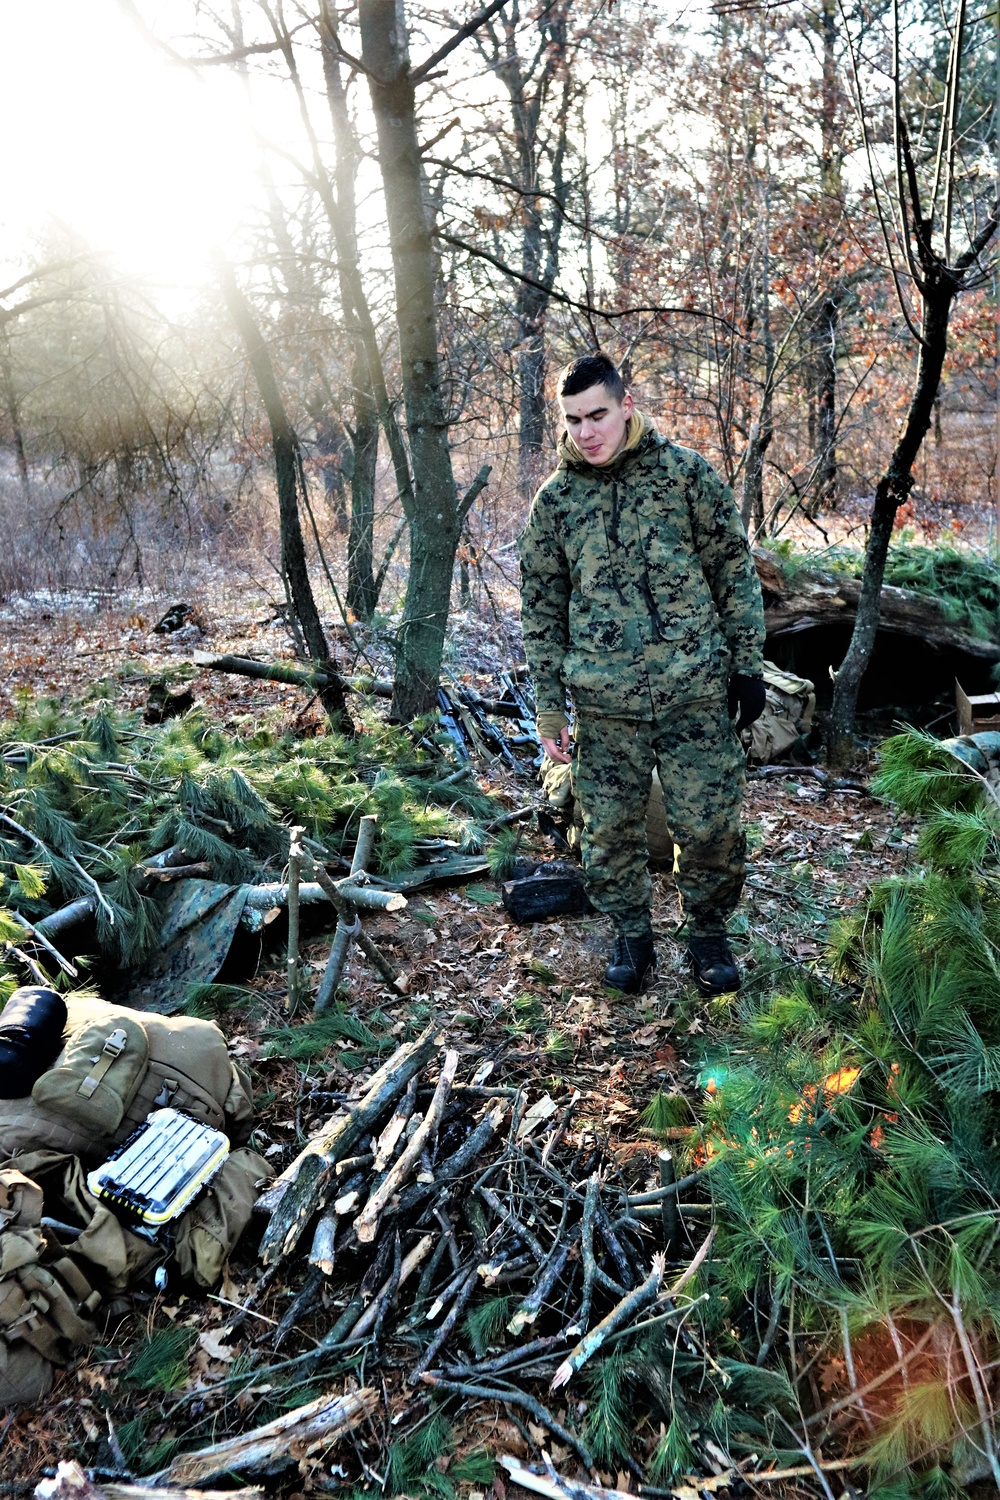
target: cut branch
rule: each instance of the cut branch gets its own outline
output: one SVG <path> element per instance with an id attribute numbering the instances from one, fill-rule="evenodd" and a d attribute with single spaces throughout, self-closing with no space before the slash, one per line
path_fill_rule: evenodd
<path id="1" fill-rule="evenodd" d="M 320 1449 L 327 1449 L 374 1414 L 381 1401 L 381 1393 L 369 1387 L 356 1392 L 335 1396 L 325 1395 L 245 1434 L 175 1458 L 168 1469 L 152 1477 L 153 1482 L 162 1481 L 172 1485 L 195 1484 L 237 1472 L 274 1473 L 288 1464 Z"/>
<path id="2" fill-rule="evenodd" d="M 425 1115 L 401 1154 L 380 1185 L 373 1193 L 354 1223 L 355 1233 L 360 1243 L 370 1243 L 374 1238 L 381 1213 L 390 1200 L 399 1190 L 419 1160 L 422 1151 L 439 1125 L 457 1068 L 459 1057 L 457 1051 L 449 1050 L 446 1055 L 436 1090 Z"/>

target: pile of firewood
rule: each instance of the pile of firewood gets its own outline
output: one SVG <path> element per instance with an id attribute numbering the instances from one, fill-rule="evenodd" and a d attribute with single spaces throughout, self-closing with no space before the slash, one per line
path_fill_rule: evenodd
<path id="1" fill-rule="evenodd" d="M 593 1475 L 595 1462 L 569 1408 L 550 1410 L 545 1392 L 566 1386 L 593 1355 L 657 1325 L 672 1325 L 685 1347 L 706 1357 L 687 1316 L 700 1299 L 683 1290 L 710 1253 L 713 1231 L 703 1233 L 708 1205 L 682 1204 L 680 1196 L 701 1174 L 675 1180 L 669 1152 L 658 1153 L 660 1187 L 630 1192 L 598 1132 L 577 1116 L 580 1095 L 529 1097 L 525 1090 L 487 1084 L 492 1064 L 485 1062 L 468 1082 L 457 1081 L 459 1055 L 429 1029 L 394 1053 L 355 1100 L 347 1098 L 257 1204 L 270 1218 L 259 1250 L 264 1267 L 230 1334 L 271 1286 L 298 1287 L 274 1331 L 272 1352 L 307 1324 L 314 1342 L 305 1352 L 281 1354 L 233 1377 L 248 1396 L 278 1376 L 310 1383 L 351 1367 L 350 1380 L 250 1431 L 240 1426 L 207 1447 L 181 1453 L 140 1486 L 95 1488 L 76 1465 L 67 1463 L 37 1490 L 47 1500 L 150 1500 L 226 1476 L 272 1474 L 323 1452 L 372 1419 L 383 1402 L 387 1380 L 416 1397 L 428 1387 L 460 1399 L 497 1401 L 546 1430 Z M 559 1481 L 557 1493 L 592 1499 L 607 1492 Z M 517 1468 L 521 1482 L 550 1495 L 553 1483 Z"/>
<path id="2" fill-rule="evenodd" d="M 303 1281 L 276 1329 L 276 1348 L 308 1318 L 334 1317 L 314 1349 L 292 1358 L 304 1366 L 364 1347 L 363 1380 L 377 1368 L 402 1370 L 407 1384 L 422 1382 L 461 1396 L 499 1399 L 523 1410 L 591 1466 L 591 1457 L 579 1434 L 567 1430 L 525 1385 L 564 1386 L 593 1354 L 635 1330 L 682 1317 L 692 1301 L 679 1293 L 709 1252 L 710 1236 L 692 1253 L 700 1206 L 681 1207 L 678 1195 L 694 1178 L 674 1181 L 669 1153 L 660 1153 L 661 1186 L 629 1193 L 597 1134 L 575 1120 L 579 1096 L 529 1098 L 523 1090 L 488 1086 L 488 1063 L 469 1082 L 457 1082 L 459 1055 L 430 1030 L 401 1048 L 372 1076 L 362 1097 L 342 1107 L 273 1184 L 258 1205 L 271 1215 L 261 1244 L 262 1280 Z M 496 1327 L 485 1350 L 470 1334 L 470 1313 L 502 1295 L 506 1336 Z M 663 1282 L 670 1259 L 681 1271 L 668 1289 Z"/>

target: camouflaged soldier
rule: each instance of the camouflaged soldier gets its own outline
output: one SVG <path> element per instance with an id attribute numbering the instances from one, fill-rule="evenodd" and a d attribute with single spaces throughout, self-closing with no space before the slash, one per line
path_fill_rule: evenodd
<path id="1" fill-rule="evenodd" d="M 581 357 L 562 372 L 557 390 L 566 427 L 559 444 L 560 465 L 536 494 L 520 544 L 522 619 L 525 649 L 535 685 L 539 735 L 550 759 L 569 762 L 566 691 L 575 705 L 574 782 L 584 821 L 581 848 L 589 893 L 595 906 L 612 918 L 617 933 L 605 979 L 610 986 L 632 993 L 641 990 L 655 962 L 644 824 L 653 766 L 657 765 L 677 853 L 675 872 L 687 921 L 688 951 L 699 988 L 706 994 L 738 988 L 739 974 L 726 938 L 726 921 L 739 901 L 745 876 L 745 839 L 741 825 L 745 759 L 736 733 L 764 710 L 762 655 L 764 624 L 760 587 L 732 495 L 703 457 L 662 437 L 634 406 L 612 361 L 599 354 Z"/>

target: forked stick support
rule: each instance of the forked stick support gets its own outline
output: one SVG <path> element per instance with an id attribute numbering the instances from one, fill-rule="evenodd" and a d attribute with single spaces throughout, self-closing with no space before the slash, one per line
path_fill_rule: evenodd
<path id="1" fill-rule="evenodd" d="M 317 1013 L 321 1013 L 331 1006 L 342 976 L 352 941 L 363 939 L 361 924 L 355 905 L 344 890 L 338 890 L 335 904 L 338 914 L 338 922 L 329 957 L 317 993 L 315 1007 Z M 348 881 L 364 875 L 373 851 L 378 817 L 367 814 L 361 819 Z M 396 975 L 379 950 L 369 940 L 360 945 L 375 961 L 383 976 L 393 982 Z M 327 890 L 324 873 L 317 869 L 317 877 Z M 334 885 L 332 881 L 327 892 L 332 901 Z"/>

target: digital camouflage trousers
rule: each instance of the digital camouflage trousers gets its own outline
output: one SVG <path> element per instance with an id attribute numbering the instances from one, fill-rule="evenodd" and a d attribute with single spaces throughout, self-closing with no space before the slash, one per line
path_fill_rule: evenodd
<path id="1" fill-rule="evenodd" d="M 573 762 L 574 787 L 583 817 L 581 850 L 588 892 L 595 907 L 612 918 L 617 930 L 632 937 L 650 932 L 651 879 L 648 872 L 645 824 L 653 766 L 657 766 L 675 848 L 674 873 L 690 935 L 721 934 L 741 895 L 746 872 L 746 841 L 741 822 L 746 759 L 723 702 L 700 702 L 679 707 L 661 722 L 640 722 L 596 716 L 578 717 Z"/>

